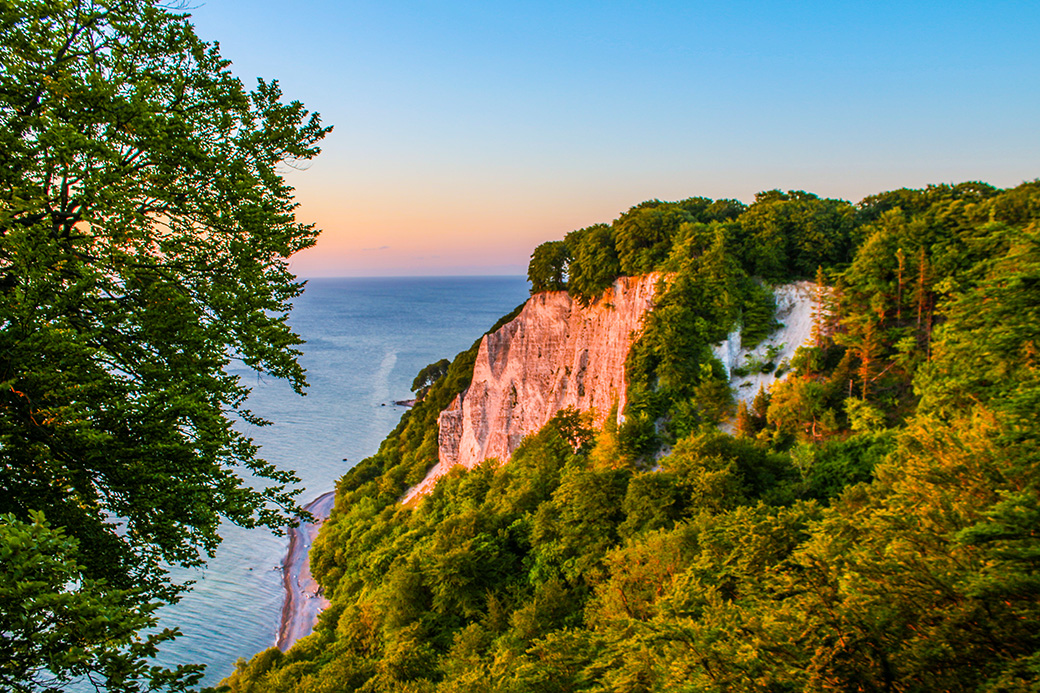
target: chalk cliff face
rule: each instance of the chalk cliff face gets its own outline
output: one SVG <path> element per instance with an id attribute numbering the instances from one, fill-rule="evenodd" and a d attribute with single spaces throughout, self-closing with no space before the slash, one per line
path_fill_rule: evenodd
<path id="1" fill-rule="evenodd" d="M 750 368 L 746 375 L 738 375 L 734 372 L 737 367 L 772 361 L 777 364 L 791 359 L 798 348 L 809 341 L 812 333 L 816 286 L 813 282 L 802 281 L 777 287 L 774 292 L 777 306 L 775 316 L 781 326 L 755 349 L 746 349 L 742 347 L 739 327 L 733 331 L 725 341 L 714 347 L 714 354 L 722 363 L 730 377 L 730 385 L 737 399 L 750 404 L 761 386 L 767 389 L 778 379 L 775 372 L 763 373 L 757 368 Z"/>
<path id="2" fill-rule="evenodd" d="M 547 292 L 532 296 L 516 319 L 481 340 L 470 387 L 458 396 L 439 417 L 439 462 L 421 483 L 409 491 L 404 501 L 429 490 L 438 478 L 459 463 L 469 468 L 492 456 L 505 462 L 525 436 L 538 431 L 559 410 L 570 407 L 593 412 L 595 425 L 602 425 L 615 403 L 622 412 L 627 391 L 623 365 L 646 312 L 651 308 L 659 275 L 654 274 L 621 278 L 589 307 L 583 307 L 565 292 Z"/>

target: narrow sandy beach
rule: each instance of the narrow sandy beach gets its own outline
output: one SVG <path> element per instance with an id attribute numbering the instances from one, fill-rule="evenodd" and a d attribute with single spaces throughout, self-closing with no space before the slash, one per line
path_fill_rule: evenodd
<path id="1" fill-rule="evenodd" d="M 289 547 L 283 566 L 283 581 L 286 593 L 283 605 L 277 643 L 278 648 L 285 651 L 297 640 L 311 633 L 318 614 L 330 604 L 319 591 L 319 586 L 311 575 L 309 564 L 309 551 L 322 522 L 327 518 L 334 503 L 334 492 L 327 492 L 304 507 L 317 519 L 316 523 L 302 524 L 298 527 L 288 529 Z"/>

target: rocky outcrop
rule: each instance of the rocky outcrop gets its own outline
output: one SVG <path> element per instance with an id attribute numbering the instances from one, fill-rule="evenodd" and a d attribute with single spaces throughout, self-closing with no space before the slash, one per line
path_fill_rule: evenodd
<path id="1" fill-rule="evenodd" d="M 458 464 L 471 467 L 492 456 L 506 462 L 525 436 L 538 431 L 556 412 L 569 407 L 592 412 L 595 425 L 601 426 L 615 405 L 623 412 L 626 397 L 625 360 L 646 312 L 651 308 L 660 275 L 652 274 L 639 277 L 622 277 L 593 304 L 585 308 L 565 292 L 544 292 L 531 297 L 519 315 L 496 332 L 486 335 L 481 341 L 470 386 L 439 417 L 439 462 L 419 485 L 409 491 L 404 502 L 431 489 L 437 478 Z"/>
<path id="2" fill-rule="evenodd" d="M 722 363 L 730 377 L 730 385 L 737 399 L 750 404 L 760 388 L 768 389 L 779 377 L 775 368 L 762 373 L 761 365 L 769 363 L 778 365 L 790 360 L 798 348 L 808 342 L 812 334 L 813 314 L 815 304 L 816 284 L 806 281 L 778 286 L 774 291 L 776 302 L 775 318 L 781 326 L 753 350 L 742 347 L 739 327 L 731 333 L 725 341 L 714 347 L 714 354 Z"/>
<path id="3" fill-rule="evenodd" d="M 627 385 L 623 364 L 647 311 L 652 307 L 660 274 L 620 278 L 603 296 L 587 308 L 580 305 L 565 292 L 547 292 L 534 295 L 515 319 L 481 340 L 470 387 L 455 398 L 439 417 L 439 460 L 420 484 L 410 489 L 402 501 L 406 502 L 431 490 L 437 479 L 458 464 L 470 468 L 491 457 L 506 462 L 525 436 L 539 431 L 554 414 L 567 407 L 593 412 L 593 424 L 600 427 L 616 404 L 618 412 L 624 411 Z M 713 352 L 730 374 L 730 384 L 737 398 L 749 402 L 761 387 L 769 387 L 778 377 L 776 369 L 764 371 L 763 364 L 788 362 L 795 350 L 809 339 L 812 328 L 815 284 L 800 282 L 776 287 L 776 317 L 781 327 L 754 349 L 742 348 L 739 326 Z"/>

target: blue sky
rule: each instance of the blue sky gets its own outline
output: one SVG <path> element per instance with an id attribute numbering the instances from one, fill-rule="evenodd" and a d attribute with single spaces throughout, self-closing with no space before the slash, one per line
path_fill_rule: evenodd
<path id="1" fill-rule="evenodd" d="M 522 274 L 533 246 L 585 225 L 609 221 L 638 201 L 699 195 L 750 200 L 762 189 L 800 189 L 853 201 L 881 190 L 978 179 L 1003 187 L 1040 177 L 1040 7 L 1038 2 L 526 2 L 293 2 L 214 0 L 191 10 L 200 37 L 217 42 L 247 86 L 258 76 L 279 81 L 288 98 L 301 100 L 335 129 L 308 170 L 287 172 L 300 200 L 299 217 L 324 229 L 317 246 L 297 256 L 292 267 L 301 275 Z"/>

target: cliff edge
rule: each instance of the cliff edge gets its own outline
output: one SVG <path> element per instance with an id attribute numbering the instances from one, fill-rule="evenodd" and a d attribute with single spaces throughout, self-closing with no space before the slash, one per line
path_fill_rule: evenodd
<path id="1" fill-rule="evenodd" d="M 439 414 L 438 463 L 401 500 L 405 503 L 431 490 L 438 479 L 457 464 L 470 468 L 491 457 L 506 462 L 525 437 L 540 430 L 559 410 L 571 407 L 593 414 L 593 425 L 601 427 L 616 403 L 618 413 L 625 410 L 627 386 L 624 363 L 646 313 L 652 308 L 660 275 L 656 273 L 635 277 L 622 277 L 589 307 L 583 306 L 564 291 L 538 293 L 530 298 L 516 318 L 481 340 L 470 386 Z M 761 364 L 768 361 L 779 363 L 790 359 L 796 349 L 810 339 L 814 301 L 814 283 L 803 281 L 775 288 L 776 316 L 781 326 L 755 349 L 742 348 L 739 326 L 713 351 L 730 376 L 730 385 L 737 399 L 750 403 L 760 387 L 769 387 L 778 377 L 775 367 L 763 372 Z M 723 430 L 732 431 L 732 422 L 723 424 Z"/>
<path id="2" fill-rule="evenodd" d="M 420 484 L 410 489 L 402 501 L 406 502 L 430 490 L 438 478 L 460 463 L 470 469 L 489 457 L 506 462 L 525 436 L 539 431 L 558 411 L 569 407 L 592 412 L 595 425 L 601 426 L 616 403 L 623 412 L 627 388 L 624 363 L 645 315 L 652 306 L 660 275 L 655 273 L 636 277 L 620 277 L 603 295 L 586 308 L 564 291 L 538 293 L 530 298 L 518 316 L 497 331 L 484 337 L 479 347 L 471 383 L 439 416 L 439 460 Z"/>

